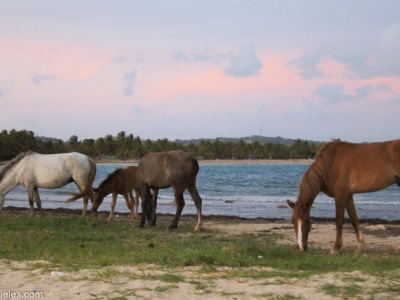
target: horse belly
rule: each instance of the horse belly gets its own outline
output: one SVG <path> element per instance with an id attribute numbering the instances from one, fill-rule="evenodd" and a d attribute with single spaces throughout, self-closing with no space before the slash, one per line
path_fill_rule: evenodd
<path id="1" fill-rule="evenodd" d="M 61 174 L 57 172 L 52 172 L 48 170 L 43 171 L 35 172 L 36 174 L 36 186 L 40 188 L 50 189 L 54 189 L 62 187 L 66 185 L 71 182 L 72 182 L 71 175 L 69 174 Z"/>
<path id="2" fill-rule="evenodd" d="M 350 185 L 352 193 L 358 193 L 373 192 L 381 190 L 388 187 L 396 182 L 396 177 L 392 175 L 384 174 L 374 174 L 368 173 L 370 174 L 358 174 L 358 176 L 352 176 L 353 180 L 350 180 Z"/>

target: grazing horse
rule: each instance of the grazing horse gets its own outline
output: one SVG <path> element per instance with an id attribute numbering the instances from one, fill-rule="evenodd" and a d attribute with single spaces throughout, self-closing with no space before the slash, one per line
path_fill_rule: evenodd
<path id="1" fill-rule="evenodd" d="M 34 199 L 42 216 L 43 216 L 40 197 L 39 196 L 38 188 L 53 189 L 59 188 L 71 182 L 75 182 L 81 192 L 73 195 L 67 202 L 76 200 L 83 197 L 84 206 L 82 216 L 86 214 L 88 199 L 91 195 L 91 189 L 96 173 L 96 165 L 94 161 L 87 156 L 76 152 L 60 154 L 41 154 L 33 152 L 20 153 L 0 171 L 0 209 L 2 208 L 5 196 L 18 185 L 24 186 L 28 194 L 30 206 L 30 216 L 34 216 Z"/>
<path id="2" fill-rule="evenodd" d="M 137 166 L 130 166 L 123 169 L 116 169 L 113 173 L 109 174 L 107 178 L 101 182 L 98 188 L 91 188 L 94 192 L 92 202 L 92 211 L 96 214 L 98 208 L 101 204 L 106 196 L 112 193 L 112 198 L 110 214 L 108 220 L 112 220 L 118 194 L 123 195 L 126 201 L 126 205 L 131 212 L 131 220 L 134 221 L 137 219 L 138 215 L 139 189 L 136 189 L 136 178 Z M 135 198 L 133 197 L 132 192 L 134 189 L 136 193 Z"/>
<path id="3" fill-rule="evenodd" d="M 182 210 L 185 204 L 183 194 L 185 189 L 187 189 L 195 203 L 197 211 L 197 222 L 194 231 L 198 231 L 202 223 L 201 218 L 201 210 L 202 200 L 199 195 L 196 186 L 196 179 L 199 169 L 198 161 L 187 153 L 181 150 L 176 151 L 149 153 L 145 154 L 141 159 L 138 166 L 137 175 L 137 181 L 142 200 L 142 215 L 139 227 L 143 228 L 146 218 L 146 212 L 150 224 L 155 226 L 156 218 L 156 212 L 158 189 L 173 187 L 175 202 L 177 208 L 175 216 L 168 230 L 176 229 Z M 150 194 L 150 187 L 155 192 L 152 198 Z"/>
<path id="4" fill-rule="evenodd" d="M 352 194 L 378 191 L 396 183 L 400 187 L 400 140 L 366 144 L 355 144 L 335 140 L 322 146 L 316 156 L 314 161 L 305 173 L 299 185 L 299 192 L 296 203 L 287 200 L 288 204 L 293 210 L 292 219 L 299 248 L 302 252 L 307 249 L 307 241 L 311 226 L 310 212 L 315 197 L 322 191 L 327 195 L 334 198 L 336 207 L 336 239 L 331 250 L 331 254 L 336 254 L 342 246 L 342 229 L 344 221 L 344 214 L 346 210 L 357 237 L 358 245 L 358 251 L 362 250 L 365 242 L 359 227 L 357 215 Z"/>

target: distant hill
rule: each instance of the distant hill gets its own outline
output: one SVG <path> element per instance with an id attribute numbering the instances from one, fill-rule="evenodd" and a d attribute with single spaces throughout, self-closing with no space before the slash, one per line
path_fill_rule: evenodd
<path id="1" fill-rule="evenodd" d="M 283 144 L 289 146 L 290 146 L 295 143 L 295 139 L 289 139 L 283 138 L 279 136 L 275 137 L 268 137 L 256 135 L 251 136 L 238 138 L 227 138 L 219 137 L 212 139 L 213 138 L 208 138 L 194 139 L 186 140 L 176 139 L 175 142 L 184 144 L 185 145 L 192 143 L 195 145 L 199 144 L 201 140 L 207 140 L 213 143 L 217 140 L 218 140 L 222 142 L 230 141 L 231 142 L 236 143 L 243 139 L 246 143 L 252 143 L 256 141 L 257 141 L 261 144 L 265 144 L 269 142 L 275 144 Z M 319 141 L 314 141 L 308 140 L 309 143 L 312 143 L 319 144 L 323 142 Z"/>

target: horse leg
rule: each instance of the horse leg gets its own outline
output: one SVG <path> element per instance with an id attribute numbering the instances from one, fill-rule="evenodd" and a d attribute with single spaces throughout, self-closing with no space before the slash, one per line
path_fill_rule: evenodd
<path id="1" fill-rule="evenodd" d="M 36 186 L 33 191 L 34 198 L 40 213 L 43 218 L 44 214 L 41 206 L 41 201 L 39 195 L 38 189 Z"/>
<path id="2" fill-rule="evenodd" d="M 148 220 L 151 226 L 155 226 L 156 224 L 156 211 L 158 195 L 159 190 L 154 188 L 153 190 L 152 201 L 150 213 L 148 217 Z"/>
<path id="3" fill-rule="evenodd" d="M 142 212 L 139 228 L 143 228 L 146 220 L 147 208 L 148 205 L 147 202 L 152 201 L 148 199 L 148 194 L 149 190 L 148 186 L 144 185 L 143 184 L 140 188 L 140 195 L 142 199 Z"/>
<path id="4" fill-rule="evenodd" d="M 202 200 L 198 193 L 195 183 L 194 181 L 194 183 L 190 185 L 187 189 L 191 196 L 194 201 L 197 211 L 197 223 L 194 229 L 195 232 L 199 231 L 202 224 L 202 220 L 201 216 L 202 212 Z"/>
<path id="5" fill-rule="evenodd" d="M 34 216 L 34 194 L 33 189 L 27 189 L 28 196 L 30 208 L 29 218 L 30 217 Z"/>
<path id="6" fill-rule="evenodd" d="M 134 221 L 136 221 L 138 218 L 138 212 L 139 198 L 140 192 L 139 190 L 135 190 L 135 197 L 133 200 L 133 196 L 131 192 L 132 199 L 131 197 L 131 203 L 133 207 L 135 215 L 134 217 Z"/>
<path id="7" fill-rule="evenodd" d="M 88 202 L 89 198 L 88 196 L 84 196 L 83 198 L 82 196 L 83 204 L 83 208 L 81 217 L 85 217 L 86 215 Z"/>
<path id="8" fill-rule="evenodd" d="M 131 191 L 128 193 L 124 193 L 123 195 L 125 199 L 127 207 L 131 212 L 131 221 L 134 221 L 134 216 L 133 205 L 131 203 L 133 196 Z"/>
<path id="9" fill-rule="evenodd" d="M 176 194 L 176 191 L 175 194 L 175 199 L 177 207 L 176 213 L 174 218 L 171 224 L 168 229 L 168 230 L 172 230 L 177 228 L 177 224 L 178 224 L 181 213 L 185 204 L 184 198 L 183 196 L 183 192 L 179 193 L 181 194 Z"/>
<path id="10" fill-rule="evenodd" d="M 361 252 L 364 246 L 365 242 L 365 241 L 359 227 L 357 214 L 356 211 L 352 194 L 347 200 L 346 209 L 348 213 L 351 223 L 355 231 L 358 243 L 358 251 Z"/>
<path id="11" fill-rule="evenodd" d="M 111 204 L 110 213 L 108 220 L 109 221 L 111 221 L 113 219 L 114 209 L 115 207 L 118 194 L 113 192 L 112 195 L 112 200 Z"/>
<path id="12" fill-rule="evenodd" d="M 347 196 L 341 197 L 335 197 L 336 213 L 336 239 L 330 253 L 333 255 L 338 253 L 338 252 L 342 246 L 342 234 L 344 219 L 344 214 L 346 205 L 345 203 L 348 198 Z"/>

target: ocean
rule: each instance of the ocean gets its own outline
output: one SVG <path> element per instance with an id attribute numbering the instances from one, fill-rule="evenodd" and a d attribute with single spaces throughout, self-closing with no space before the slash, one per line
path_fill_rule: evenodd
<path id="1" fill-rule="evenodd" d="M 248 164 L 200 164 L 200 170 L 197 179 L 197 186 L 199 193 L 203 200 L 203 215 L 217 215 L 236 216 L 244 218 L 277 218 L 290 219 L 292 210 L 286 206 L 286 199 L 296 201 L 299 182 L 310 164 L 295 164 L 291 163 L 277 164 L 270 163 L 266 164 L 249 162 Z M 400 220 L 400 190 L 397 185 L 393 185 L 388 188 L 377 192 L 353 195 L 359 219 L 369 219 Z M 76 185 L 72 183 L 62 188 L 53 190 L 39 189 L 43 208 L 57 208 L 82 209 L 83 205 L 80 199 L 72 203 L 64 203 L 70 192 L 78 192 Z M 311 217 L 335 218 L 335 207 L 333 199 L 321 193 L 315 200 L 311 213 Z M 23 187 L 18 186 L 5 197 L 4 207 L 11 206 L 29 208 L 27 193 Z M 176 209 L 173 203 L 173 193 L 172 188 L 160 190 L 157 208 L 157 213 L 174 214 Z M 95 188 L 112 172 L 117 168 L 123 168 L 132 164 L 98 164 L 96 178 L 94 184 Z M 186 204 L 181 214 L 196 214 L 195 206 L 189 194 L 185 191 L 185 198 Z M 125 213 L 129 211 L 122 196 L 118 196 L 115 212 Z M 108 195 L 100 206 L 99 211 L 110 211 L 111 195 Z M 287 207 L 282 209 L 282 205 Z"/>

